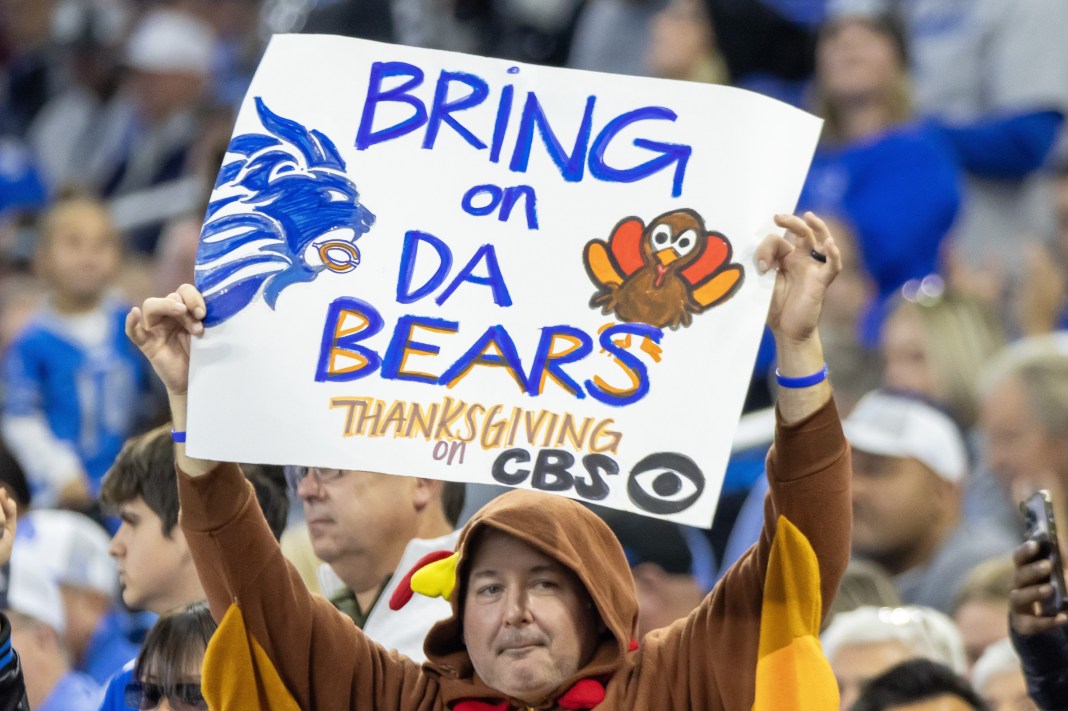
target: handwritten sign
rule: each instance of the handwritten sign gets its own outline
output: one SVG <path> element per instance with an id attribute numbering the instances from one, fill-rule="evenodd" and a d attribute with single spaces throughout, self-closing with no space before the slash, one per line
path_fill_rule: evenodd
<path id="1" fill-rule="evenodd" d="M 192 455 L 220 460 L 318 466 L 527 487 L 695 525 L 710 525 L 774 280 L 756 275 L 751 255 L 777 213 L 792 212 L 818 137 L 818 119 L 759 95 L 724 87 L 569 71 L 328 36 L 278 36 L 270 44 L 243 104 L 206 216 L 197 261 L 197 284 L 208 301 L 207 333 L 193 345 L 188 445 Z"/>

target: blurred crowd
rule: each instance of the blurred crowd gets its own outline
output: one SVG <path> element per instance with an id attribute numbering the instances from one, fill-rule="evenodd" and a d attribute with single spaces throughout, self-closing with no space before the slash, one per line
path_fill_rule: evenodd
<path id="1" fill-rule="evenodd" d="M 842 688 L 842 708 L 892 708 L 858 700 L 869 681 L 903 661 L 905 677 L 961 689 L 996 711 L 1032 709 L 1007 628 L 1014 569 L 1010 555 L 1024 535 L 1016 503 L 1039 487 L 1051 491 L 1056 517 L 1068 528 L 1068 227 L 1068 43 L 1068 5 L 1061 0 L 106 0 L 0 0 L 0 479 L 22 511 L 7 600 L 33 709 L 97 709 L 109 678 L 125 672 L 133 690 L 108 709 L 188 694 L 190 709 L 199 703 L 186 675 L 156 672 L 148 689 L 139 675 L 154 662 L 137 651 L 154 620 L 199 633 L 192 657 L 202 655 L 212 627 L 203 607 L 184 607 L 203 598 L 178 529 L 165 400 L 155 377 L 122 331 L 128 306 L 192 281 L 201 221 L 246 88 L 272 33 L 331 33 L 557 66 L 738 86 L 799 106 L 826 120 L 800 204 L 829 220 L 846 266 L 828 294 L 821 327 L 827 359 L 854 454 L 854 560 L 823 641 Z M 605 513 L 631 559 L 646 632 L 686 614 L 759 533 L 767 484 L 761 470 L 771 436 L 774 354 L 769 342 L 761 349 L 716 521 L 708 532 L 640 520 Z M 301 513 L 320 510 L 332 479 L 266 468 L 248 472 L 288 551 L 310 582 L 363 625 L 373 619 L 382 577 L 398 569 L 401 550 L 376 561 L 372 584 L 363 589 L 341 542 L 332 549 L 307 531 Z M 417 537 L 447 537 L 463 517 L 454 503 Z M 494 493 L 468 486 L 466 515 Z M 148 643 L 168 644 L 155 629 Z"/>

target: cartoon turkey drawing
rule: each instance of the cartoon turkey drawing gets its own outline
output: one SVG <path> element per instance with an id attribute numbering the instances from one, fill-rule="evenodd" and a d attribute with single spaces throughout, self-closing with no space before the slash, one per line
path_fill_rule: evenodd
<path id="1" fill-rule="evenodd" d="M 690 325 L 692 316 L 724 302 L 734 294 L 743 282 L 744 271 L 741 265 L 730 263 L 732 248 L 726 237 L 718 232 L 706 230 L 702 217 L 691 209 L 679 209 L 659 215 L 646 227 L 639 217 L 627 217 L 617 224 L 607 242 L 595 239 L 586 244 L 583 257 L 587 273 L 598 289 L 589 302 L 592 308 L 600 307 L 604 314 L 614 313 L 620 321 L 644 323 L 661 328 L 676 328 Z"/>

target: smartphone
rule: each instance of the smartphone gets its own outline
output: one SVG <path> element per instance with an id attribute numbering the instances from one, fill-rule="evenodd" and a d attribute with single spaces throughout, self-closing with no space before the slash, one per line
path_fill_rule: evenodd
<path id="1" fill-rule="evenodd" d="M 1025 519 L 1027 538 L 1036 542 L 1039 547 L 1039 556 L 1044 557 L 1050 561 L 1052 569 L 1049 581 L 1054 591 L 1053 596 L 1041 603 L 1041 613 L 1046 616 L 1052 616 L 1068 608 L 1068 589 L 1065 584 L 1064 571 L 1058 541 L 1050 493 L 1045 489 L 1037 491 L 1019 505 Z"/>

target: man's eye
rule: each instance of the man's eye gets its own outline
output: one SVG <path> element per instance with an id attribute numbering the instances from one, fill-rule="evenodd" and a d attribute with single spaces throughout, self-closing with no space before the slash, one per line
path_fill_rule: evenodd
<path id="1" fill-rule="evenodd" d="M 536 589 L 545 590 L 554 590 L 560 587 L 556 581 L 552 580 L 537 580 L 534 585 Z"/>
<path id="2" fill-rule="evenodd" d="M 502 587 L 498 584 L 488 584 L 490 585 L 485 585 L 477 589 L 478 595 L 491 595 L 500 594 Z"/>

